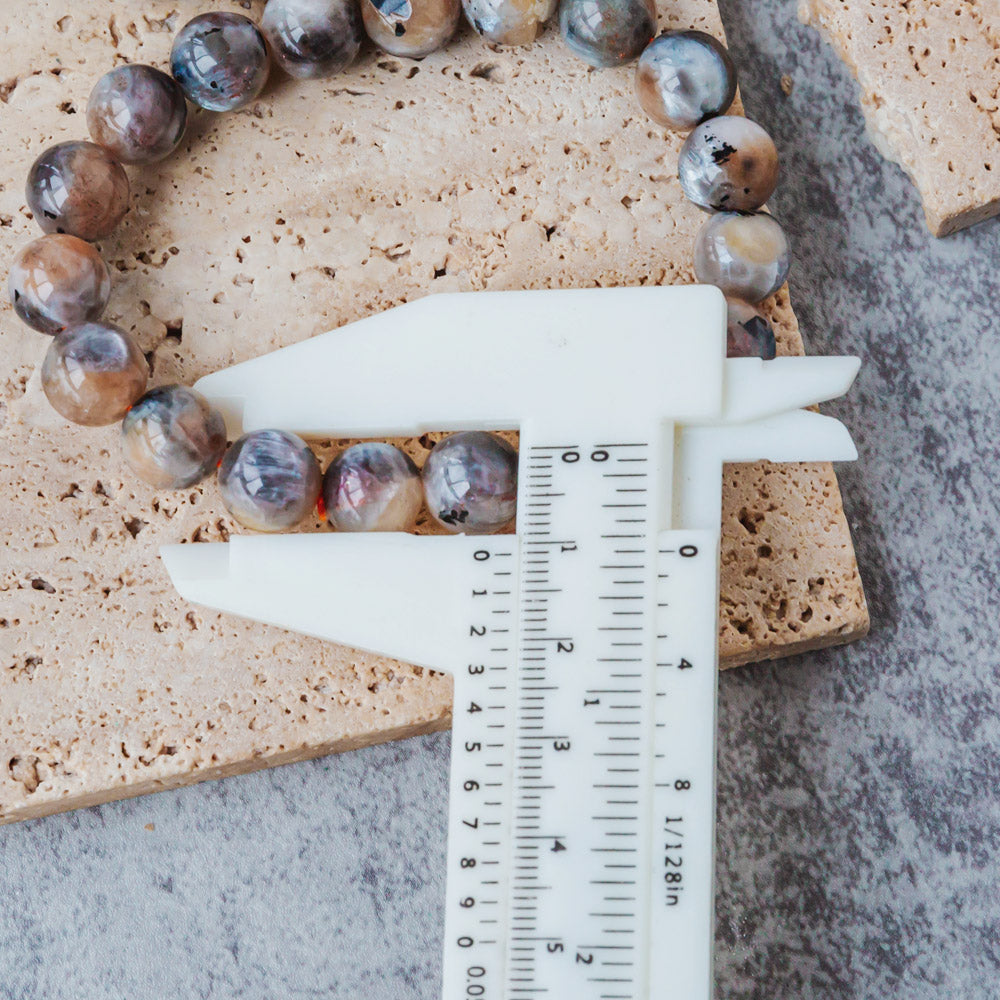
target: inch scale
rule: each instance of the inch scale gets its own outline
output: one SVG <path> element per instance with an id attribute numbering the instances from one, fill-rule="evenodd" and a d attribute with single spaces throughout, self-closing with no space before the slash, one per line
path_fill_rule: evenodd
<path id="1" fill-rule="evenodd" d="M 801 408 L 844 394 L 859 369 L 853 358 L 725 359 L 726 302 L 714 287 L 687 286 L 604 290 L 482 293 L 432 296 L 204 378 L 196 387 L 224 412 L 231 438 L 249 430 L 276 426 L 315 437 L 413 435 L 428 429 L 518 429 L 521 434 L 517 534 L 486 537 L 328 534 L 234 537 L 230 542 L 165 547 L 162 557 L 179 592 L 201 604 L 452 673 L 455 677 L 443 989 L 443 1000 L 707 1000 L 712 993 L 714 789 L 719 527 L 723 462 L 851 460 L 857 453 L 840 423 Z"/>

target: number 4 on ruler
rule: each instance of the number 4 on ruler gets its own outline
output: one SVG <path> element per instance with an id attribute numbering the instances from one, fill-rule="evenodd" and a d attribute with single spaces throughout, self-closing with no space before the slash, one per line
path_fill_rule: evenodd
<path id="1" fill-rule="evenodd" d="M 518 429 L 521 434 L 517 534 L 485 538 L 344 534 L 236 537 L 226 544 L 166 547 L 163 558 L 180 593 L 204 605 L 454 673 L 455 681 L 443 1000 L 707 1000 L 712 991 L 712 897 L 719 522 L 723 462 L 851 460 L 856 453 L 841 424 L 803 408 L 845 393 L 859 368 L 852 358 L 725 359 L 726 303 L 713 287 L 490 293 L 430 297 L 207 377 L 196 387 L 225 412 L 230 436 L 269 426 L 323 437 L 416 434 L 426 429 Z"/>

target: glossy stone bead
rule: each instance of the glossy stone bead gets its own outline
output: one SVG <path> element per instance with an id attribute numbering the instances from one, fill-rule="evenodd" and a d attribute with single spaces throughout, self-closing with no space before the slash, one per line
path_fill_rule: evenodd
<path id="1" fill-rule="evenodd" d="M 423 490 L 419 471 L 408 456 L 389 444 L 372 442 L 355 445 L 347 449 L 332 462 L 324 476 L 323 495 L 327 514 L 330 524 L 342 531 L 406 531 L 412 528 L 423 503 Z"/>
<path id="2" fill-rule="evenodd" d="M 357 56 L 363 35 L 361 20 L 355 0 L 268 0 L 261 23 L 261 29 L 268 42 L 275 61 L 286 73 L 297 78 L 315 78 L 331 76 L 345 69 Z"/>
<path id="3" fill-rule="evenodd" d="M 171 72 L 191 102 L 208 110 L 225 111 L 241 108 L 253 101 L 265 86 L 269 70 L 269 59 L 264 37 L 253 22 L 238 13 L 214 12 L 196 16 L 183 27 L 176 37 L 171 52 Z"/>
<path id="4" fill-rule="evenodd" d="M 127 463 L 137 476 L 156 488 L 185 488 L 199 482 L 215 471 L 226 449 L 227 440 L 225 423 L 221 413 L 213 407 L 196 391 L 180 385 L 169 385 L 156 388 L 143 395 L 125 415 L 121 430 L 122 447 Z"/>
<path id="5" fill-rule="evenodd" d="M 622 65 L 637 58 L 653 38 L 656 24 L 656 12 L 653 0 L 561 0 L 559 16 L 562 36 L 573 52 L 584 61 L 595 67 L 609 67 Z"/>
<path id="6" fill-rule="evenodd" d="M 361 12 L 366 32 L 375 44 L 384 51 L 397 56 L 413 58 L 423 57 L 445 45 L 456 31 L 462 8 L 460 0 L 361 0 Z"/>
<path id="7" fill-rule="evenodd" d="M 422 477 L 427 506 L 436 520 L 452 532 L 470 534 L 487 534 L 503 528 L 516 514 L 518 453 L 500 437 L 483 432 L 461 432 L 442 439 L 431 452 L 423 468 Z"/>
<path id="8" fill-rule="evenodd" d="M 87 110 L 88 127 L 93 141 L 108 150 L 121 162 L 135 164 L 154 162 L 164 158 L 176 149 L 184 134 L 187 117 L 187 107 L 183 92 L 175 80 L 159 70 L 147 65 L 131 64 L 113 69 L 100 78 L 90 94 Z"/>
<path id="9" fill-rule="evenodd" d="M 278 430 L 262 430 L 248 433 L 235 442 L 225 453 L 217 476 L 224 504 L 235 519 L 245 527 L 259 531 L 271 532 L 287 530 L 295 526 L 314 509 L 320 493 L 322 478 L 318 461 L 306 443 L 296 435 Z"/>
<path id="10" fill-rule="evenodd" d="M 715 37 L 700 31 L 666 31 L 647 46 L 638 60 L 635 82 L 638 99 L 645 112 L 659 124 L 672 129 L 687 131 L 729 109 L 735 97 L 737 86 L 736 68 L 726 48 Z"/>
<path id="11" fill-rule="evenodd" d="M 756 304 L 779 289 L 786 279 L 790 266 L 790 258 L 788 241 L 780 224 L 770 215 L 763 213 L 748 215 L 733 213 L 720 213 L 709 218 L 697 235 L 695 246 L 695 270 L 699 282 L 718 286 L 726 295 Z"/>
<path id="12" fill-rule="evenodd" d="M 558 0 L 461 0 L 466 18 L 477 33 L 492 43 L 506 45 L 521 45 L 530 43 L 540 34 L 545 23 L 554 13 Z"/>
<path id="13" fill-rule="evenodd" d="M 776 339 L 772 326 L 758 311 L 753 305 L 736 298 L 727 298 L 728 317 L 727 334 L 727 358 L 753 357 L 771 361 L 776 355 Z"/>
<path id="14" fill-rule="evenodd" d="M 124 216 L 129 205 L 129 180 L 121 164 L 104 148 L 86 141 L 69 141 L 50 147 L 37 158 L 30 169 L 26 186 L 26 198 L 33 215 L 43 231 L 70 234 L 88 241 L 100 240 L 110 235 Z"/>
<path id="15" fill-rule="evenodd" d="M 700 207 L 720 211 L 753 211 L 761 207 L 776 189 L 779 171 L 777 150 L 768 133 L 757 124 L 741 116 L 721 116 L 705 122 L 694 130 L 685 141 L 678 158 L 678 173 L 683 190 L 689 199 Z"/>
<path id="16" fill-rule="evenodd" d="M 16 257 L 10 271 L 8 283 L 10 299 L 19 318 L 32 328 L 52 336 L 70 326 L 99 319 L 107 304 L 111 289 L 109 272 L 99 253 L 94 247 L 74 236 L 51 233 L 35 240 L 23 248 Z"/>
<path id="17" fill-rule="evenodd" d="M 111 324 L 91 322 L 67 329 L 54 338 L 44 358 L 41 370 L 42 388 L 51 405 L 65 418 L 77 424 L 95 426 L 110 424 L 120 420 L 145 389 L 149 373 L 147 362 L 137 343 L 127 332 Z"/>

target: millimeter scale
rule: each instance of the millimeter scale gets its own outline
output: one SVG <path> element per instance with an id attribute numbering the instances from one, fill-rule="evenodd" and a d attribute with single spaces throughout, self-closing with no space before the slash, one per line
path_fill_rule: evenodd
<path id="1" fill-rule="evenodd" d="M 384 437 L 438 430 L 519 430 L 520 440 L 516 535 L 430 537 L 340 533 L 234 537 L 227 543 L 168 546 L 162 556 L 180 594 L 203 605 L 454 674 L 443 1000 L 706 1000 L 712 995 L 714 788 L 720 507 L 723 462 L 852 460 L 857 454 L 842 424 L 804 408 L 846 393 L 859 368 L 854 358 L 725 359 L 726 305 L 716 288 L 675 287 L 434 295 L 203 378 L 196 387 L 224 412 L 230 437 L 271 426 L 313 437 Z"/>

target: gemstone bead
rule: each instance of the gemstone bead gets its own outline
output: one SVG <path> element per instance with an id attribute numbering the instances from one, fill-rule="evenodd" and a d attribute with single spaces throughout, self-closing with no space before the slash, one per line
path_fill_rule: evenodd
<path id="1" fill-rule="evenodd" d="M 720 211 L 753 211 L 761 207 L 774 192 L 778 179 L 778 154 L 772 139 L 762 127 L 741 116 L 721 116 L 705 122 L 694 130 L 685 141 L 678 158 L 678 172 L 682 188 L 689 199 L 700 207 Z"/>
<path id="2" fill-rule="evenodd" d="M 664 32 L 647 46 L 638 60 L 635 82 L 638 99 L 645 112 L 660 125 L 676 130 L 689 131 L 708 119 L 725 113 L 734 101 L 737 87 L 737 74 L 735 66 L 726 48 L 713 36 L 697 30 Z"/>
<path id="3" fill-rule="evenodd" d="M 492 43 L 506 45 L 519 45 L 531 43 L 540 34 L 545 23 L 554 13 L 558 0 L 461 0 L 466 18 L 477 33 Z"/>
<path id="4" fill-rule="evenodd" d="M 187 107 L 183 92 L 175 80 L 161 71 L 147 65 L 133 64 L 113 69 L 100 78 L 90 94 L 87 110 L 88 127 L 93 141 L 108 150 L 121 162 L 135 164 L 155 162 L 169 155 L 180 143 L 186 127 Z"/>
<path id="5" fill-rule="evenodd" d="M 709 218 L 698 234 L 695 245 L 695 270 L 699 282 L 718 286 L 726 295 L 756 303 L 777 291 L 786 280 L 790 265 L 788 241 L 780 224 L 770 215 L 763 213 L 748 215 L 733 213 L 720 213 Z"/>
<path id="6" fill-rule="evenodd" d="M 559 16 L 562 36 L 575 55 L 594 67 L 610 67 L 622 65 L 636 59 L 653 38 L 656 24 L 656 12 L 653 0 L 561 0 Z"/>
<path id="7" fill-rule="evenodd" d="M 412 528 L 423 503 L 423 491 L 419 472 L 408 456 L 389 444 L 373 442 L 355 445 L 347 449 L 332 462 L 324 476 L 323 495 L 328 518 L 332 526 L 344 531 L 406 531 Z"/>
<path id="8" fill-rule="evenodd" d="M 236 520 L 245 527 L 258 531 L 275 532 L 292 528 L 314 509 L 320 493 L 322 478 L 318 461 L 306 443 L 296 435 L 278 430 L 261 430 L 246 434 L 234 443 L 224 455 L 218 474 L 218 481 L 225 506 Z"/>
<path id="9" fill-rule="evenodd" d="M 210 405 L 198 392 L 183 386 L 169 385 L 156 388 L 143 395 L 125 415 L 121 430 L 122 446 L 127 463 L 139 478 L 157 488 L 186 488 L 199 482 L 215 471 L 225 451 L 227 442 L 225 423 L 221 413 Z"/>
<path id="10" fill-rule="evenodd" d="M 456 31 L 462 9 L 460 0 L 361 0 L 361 11 L 365 29 L 372 41 L 385 52 L 401 57 L 420 58 L 444 46 Z"/>
<path id="11" fill-rule="evenodd" d="M 425 496 L 428 508 L 435 519 L 450 531 L 471 534 L 487 534 L 502 528 L 514 517 L 516 510 L 518 458 L 515 450 L 501 438 L 484 432 L 463 432 L 446 437 L 435 446 L 426 460 L 422 474 Z"/>
<path id="12" fill-rule="evenodd" d="M 70 234 L 88 241 L 100 240 L 110 235 L 127 212 L 129 200 L 129 180 L 121 164 L 104 148 L 86 141 L 69 141 L 50 147 L 37 158 L 30 169 L 26 186 L 26 198 L 33 215 L 43 231 Z"/>
<path id="13" fill-rule="evenodd" d="M 355 0 L 268 0 L 261 23 L 261 29 L 268 42 L 275 61 L 285 72 L 296 78 L 315 78 L 331 76 L 345 69 L 357 56 L 363 34 L 361 20 Z"/>
<path id="14" fill-rule="evenodd" d="M 53 335 L 70 326 L 99 319 L 109 299 L 111 287 L 109 272 L 99 253 L 93 246 L 74 236 L 51 233 L 35 240 L 21 250 L 11 268 L 8 284 L 10 299 L 18 316 L 29 326 L 43 333 Z"/>
<path id="15" fill-rule="evenodd" d="M 727 357 L 753 357 L 771 361 L 776 355 L 776 338 L 772 327 L 753 305 L 736 298 L 727 298 L 728 317 L 727 334 Z"/>
<path id="16" fill-rule="evenodd" d="M 147 362 L 137 343 L 127 332 L 111 324 L 89 322 L 67 329 L 54 338 L 44 358 L 41 370 L 41 384 L 50 404 L 65 418 L 77 424 L 95 426 L 110 424 L 120 420 L 145 389 L 149 373 Z"/>
<path id="17" fill-rule="evenodd" d="M 244 107 L 256 98 L 265 85 L 269 70 L 268 52 L 263 36 L 254 23 L 244 16 L 227 11 L 198 15 L 186 24 L 176 36 L 171 52 L 171 72 L 191 102 L 203 108 L 214 111 L 227 111 Z"/>

